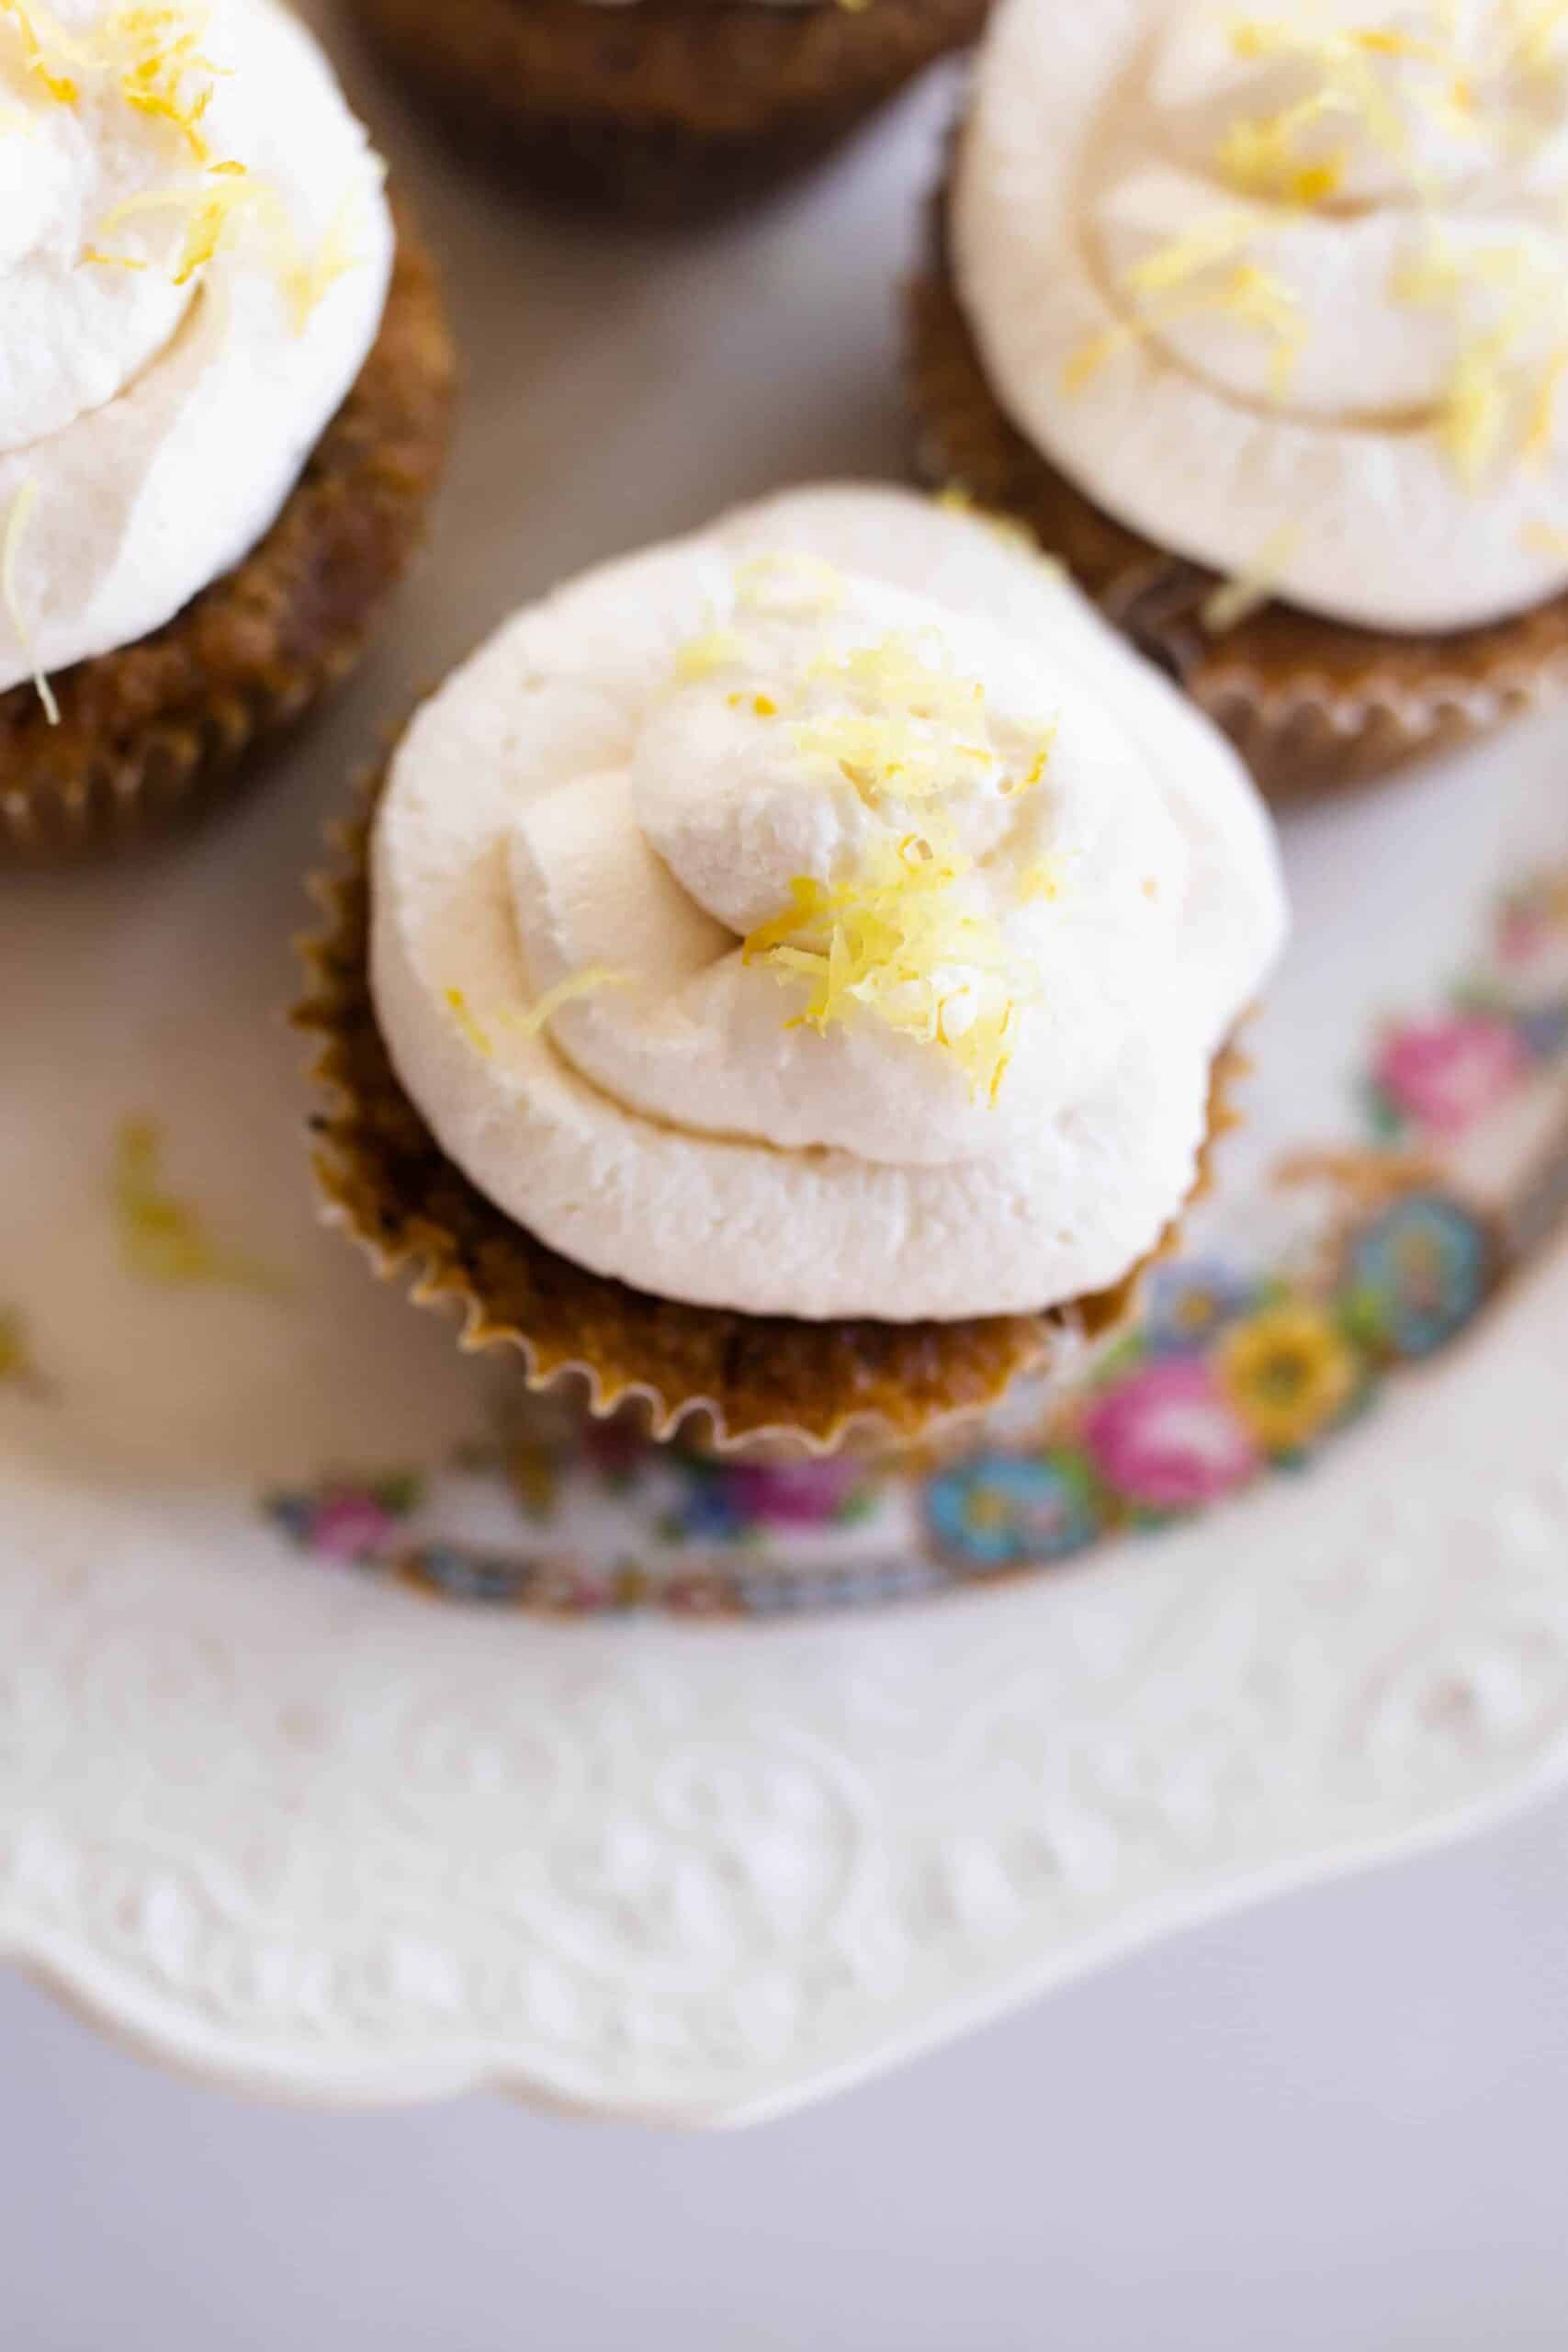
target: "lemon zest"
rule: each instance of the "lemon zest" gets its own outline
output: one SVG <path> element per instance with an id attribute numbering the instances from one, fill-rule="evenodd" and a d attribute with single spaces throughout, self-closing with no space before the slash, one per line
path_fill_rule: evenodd
<path id="1" fill-rule="evenodd" d="M 51 685 L 36 660 L 32 635 L 21 607 L 17 579 L 21 548 L 38 494 L 37 481 L 29 477 L 21 486 L 12 503 L 0 548 L 0 598 L 16 639 L 29 665 L 33 683 L 50 727 L 61 724 L 61 713 Z"/>
<path id="2" fill-rule="evenodd" d="M 604 989 L 631 985 L 632 974 L 603 966 L 588 966 L 562 978 L 525 1009 L 506 1008 L 494 1016 L 509 1035 L 526 1037 L 541 1034 L 562 1006 Z M 492 1035 L 476 1015 L 464 989 L 451 985 L 443 990 L 445 1001 L 468 1043 L 486 1059 L 493 1058 L 496 1049 Z"/>
<path id="3" fill-rule="evenodd" d="M 1058 857 L 1052 856 L 1035 860 L 1022 869 L 1019 876 L 1019 897 L 1023 903 L 1040 899 L 1053 903 L 1060 897 L 1064 881 L 1063 861 Z"/>
<path id="4" fill-rule="evenodd" d="M 1519 536 L 1519 543 L 1527 551 L 1539 553 L 1560 560 L 1568 560 L 1568 528 L 1550 523 L 1543 518 L 1534 518 L 1524 524 Z"/>
<path id="5" fill-rule="evenodd" d="M 745 641 L 737 631 L 715 628 L 680 646 L 675 658 L 674 673 L 676 682 L 682 684 L 699 683 L 723 669 L 733 667 L 744 660 L 746 653 Z"/>
<path id="6" fill-rule="evenodd" d="M 805 875 L 791 879 L 789 907 L 744 939 L 744 961 L 765 964 L 784 981 L 807 981 L 811 989 L 807 1004 L 787 1026 L 811 1025 L 819 1035 L 868 1011 L 896 1031 L 947 1052 L 964 1071 L 974 1097 L 995 1103 L 1011 1058 L 1021 999 L 1039 985 L 1032 968 L 1009 946 L 996 921 L 976 906 L 964 886 L 975 861 L 929 832 L 875 839 L 854 866 L 831 885 Z"/>
<path id="7" fill-rule="evenodd" d="M 509 1012 L 506 1017 L 508 1030 L 528 1037 L 542 1033 L 559 1010 L 569 1003 L 606 989 L 631 986 L 634 976 L 626 971 L 600 965 L 587 966 L 567 976 L 548 989 L 523 1012 Z"/>
<path id="8" fill-rule="evenodd" d="M 75 105 L 81 90 L 76 74 L 91 68 L 96 57 L 92 44 L 72 34 L 37 0 L 0 0 L 0 17 L 14 24 L 22 40 L 25 69 L 43 84 L 51 97 L 62 105 Z"/>
<path id="9" fill-rule="evenodd" d="M 492 1057 L 494 1053 L 493 1042 L 475 1015 L 464 991 L 456 986 L 449 986 L 443 990 L 444 1001 L 453 1014 L 458 1028 L 469 1045 L 486 1059 Z"/>
<path id="10" fill-rule="evenodd" d="M 1461 344 L 1437 409 L 1436 424 L 1442 445 L 1463 480 L 1473 488 L 1501 452 L 1522 401 L 1523 417 L 1515 437 L 1514 456 L 1519 462 L 1540 462 L 1555 433 L 1559 386 L 1568 363 L 1568 348 L 1559 340 L 1532 374 L 1530 356 L 1543 316 L 1562 315 L 1562 295 L 1556 270 L 1524 237 L 1461 251 L 1435 226 L 1428 232 L 1427 250 L 1396 270 L 1391 289 L 1397 300 L 1450 311 Z M 1490 302 L 1492 311 L 1483 325 L 1472 326 L 1476 311 Z"/>
<path id="11" fill-rule="evenodd" d="M 1568 369 L 1568 344 L 1559 344 L 1551 353 L 1532 396 L 1521 451 L 1525 464 L 1537 467 L 1543 463 L 1555 435 L 1558 414 L 1559 399 L 1565 373 Z"/>
<path id="12" fill-rule="evenodd" d="M 1215 163 L 1223 177 L 1237 191 L 1309 209 L 1332 199 L 1344 186 L 1348 158 L 1343 148 L 1314 162 L 1303 161 L 1295 150 L 1299 133 L 1327 115 L 1341 110 L 1331 92 L 1320 92 L 1269 117 L 1240 119 L 1226 130 L 1215 152 Z"/>
<path id="13" fill-rule="evenodd" d="M 1246 216 L 1225 215 L 1161 246 L 1127 270 L 1122 283 L 1129 293 L 1155 298 L 1145 315 L 1118 322 L 1070 354 L 1063 371 L 1064 389 L 1072 396 L 1081 392 L 1119 348 L 1140 345 L 1164 327 L 1198 313 L 1219 312 L 1267 336 L 1273 345 L 1269 379 L 1273 397 L 1283 398 L 1295 370 L 1303 333 L 1294 293 L 1277 274 L 1252 259 L 1235 260 L 1221 277 L 1213 275 L 1256 232 Z"/>
<path id="14" fill-rule="evenodd" d="M 785 588 L 792 581 L 806 594 L 813 609 L 830 613 L 842 603 L 847 588 L 842 572 L 824 560 L 796 550 L 763 551 L 740 562 L 735 572 L 736 597 L 741 608 L 768 614 L 790 609 L 792 601 L 786 596 L 783 606 L 770 596 L 770 585 Z"/>
<path id="15" fill-rule="evenodd" d="M 1283 569 L 1303 535 L 1301 522 L 1287 519 L 1270 534 L 1254 558 L 1239 573 L 1217 586 L 1201 605 L 1200 616 L 1206 630 L 1217 636 L 1235 628 L 1270 600 L 1279 586 Z"/>
<path id="16" fill-rule="evenodd" d="M 1514 0 L 1506 11 L 1511 26 L 1514 54 L 1528 72 L 1541 72 L 1551 65 L 1552 51 L 1568 27 L 1568 0 Z"/>

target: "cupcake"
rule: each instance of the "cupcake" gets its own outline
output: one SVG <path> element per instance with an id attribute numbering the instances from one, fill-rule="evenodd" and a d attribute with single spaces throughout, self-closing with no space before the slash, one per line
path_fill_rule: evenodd
<path id="1" fill-rule="evenodd" d="M 82 0 L 51 14 L 15 0 L 0 13 L 0 73 L 8 117 L 0 148 L 0 864 L 73 854 L 148 836 L 216 799 L 251 752 L 348 670 L 412 547 L 442 455 L 454 370 L 433 268 L 409 236 L 396 237 L 375 158 L 314 42 L 277 0 L 220 0 L 211 11 Z"/>
<path id="2" fill-rule="evenodd" d="M 333 915 L 300 1022 L 324 1037 L 319 1171 L 331 1213 L 425 1302 L 457 1302 L 468 1347 L 510 1347 L 537 1387 L 571 1374 L 597 1414 L 639 1399 L 659 1435 L 694 1429 L 719 1449 L 764 1437 L 818 1452 L 863 1436 L 908 1442 L 998 1401 L 1015 1378 L 1112 1319 L 1192 1192 L 1223 1109 L 1228 1041 L 1280 942 L 1283 904 L 1269 821 L 1231 748 L 1158 673 L 1129 652 L 1053 568 L 970 517 L 895 489 L 798 490 L 730 515 L 705 532 L 595 570 L 513 619 L 415 715 L 326 899 Z"/>
<path id="3" fill-rule="evenodd" d="M 940 207 L 936 258 L 912 297 L 912 373 L 921 473 L 963 484 L 1028 525 L 1113 618 L 1228 730 L 1270 793 L 1357 782 L 1461 740 L 1555 690 L 1568 652 L 1568 443 L 1559 409 L 1568 335 L 1568 16 L 1505 0 L 1107 0 L 1092 8 L 1003 0 L 986 45 Z"/>
<path id="4" fill-rule="evenodd" d="M 547 193 L 663 220 L 702 215 L 761 192 L 824 155 L 934 60 L 977 37 L 987 0 L 449 0 L 435 21 L 423 0 L 356 0 L 369 34 L 417 89 L 435 103 L 468 140 L 477 131 L 518 177 Z"/>

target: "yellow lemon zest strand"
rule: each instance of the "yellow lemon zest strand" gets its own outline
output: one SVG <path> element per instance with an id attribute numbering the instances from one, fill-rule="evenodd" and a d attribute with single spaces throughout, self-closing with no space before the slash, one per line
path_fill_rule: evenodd
<path id="1" fill-rule="evenodd" d="M 1036 976 L 1008 944 L 996 921 L 973 906 L 963 887 L 974 862 L 953 848 L 919 834 L 874 842 L 855 867 L 831 886 L 802 875 L 792 879 L 790 905 L 779 916 L 755 929 L 742 944 L 745 961 L 766 963 L 781 979 L 809 982 L 809 1001 L 789 1026 L 810 1025 L 822 1034 L 868 1010 L 896 1031 L 946 1051 L 964 1072 L 974 1096 L 995 1102 L 1011 1057 L 1020 995 L 1032 991 Z"/>
<path id="2" fill-rule="evenodd" d="M 456 986 L 449 986 L 443 990 L 444 1001 L 452 1013 L 459 1030 L 468 1044 L 484 1058 L 493 1057 L 494 1046 L 491 1038 L 477 1019 L 463 990 Z"/>
<path id="3" fill-rule="evenodd" d="M 1556 269 L 1529 240 L 1520 238 L 1462 250 L 1435 227 L 1423 252 L 1396 271 L 1391 288 L 1395 298 L 1421 307 L 1447 310 L 1452 318 L 1460 346 L 1437 410 L 1436 425 L 1443 446 L 1465 482 L 1474 487 L 1503 450 L 1514 425 L 1512 455 L 1518 462 L 1540 462 L 1555 433 L 1559 389 L 1568 363 L 1568 347 L 1560 340 L 1538 359 L 1540 322 L 1562 315 L 1563 300 Z"/>
<path id="4" fill-rule="evenodd" d="M 1534 467 L 1542 465 L 1556 434 L 1560 393 L 1568 366 L 1568 345 L 1559 344 L 1551 354 L 1531 399 L 1521 454 L 1525 463 Z"/>
<path id="5" fill-rule="evenodd" d="M 1126 270 L 1124 282 L 1131 290 L 1141 293 L 1158 293 L 1180 288 L 1216 264 L 1245 251 L 1255 234 L 1254 224 L 1244 213 L 1225 213 L 1202 222 L 1180 237 L 1173 238 Z"/>
<path id="6" fill-rule="evenodd" d="M 85 263 L 138 272 L 145 271 L 148 266 L 145 260 L 132 256 L 106 253 L 93 246 L 84 248 L 82 258 Z"/>
<path id="7" fill-rule="evenodd" d="M 744 640 L 737 631 L 715 628 L 682 645 L 676 654 L 674 667 L 675 683 L 682 684 L 700 683 L 719 671 L 736 666 L 745 659 L 747 648 Z"/>
<path id="8" fill-rule="evenodd" d="M 120 203 L 107 215 L 102 225 L 106 234 L 133 218 L 172 210 L 188 212 L 186 240 L 175 267 L 173 283 L 183 287 L 214 256 L 232 224 L 245 214 L 265 210 L 274 193 L 240 164 L 227 160 L 210 165 L 203 180 L 145 191 Z"/>
<path id="9" fill-rule="evenodd" d="M 1022 902 L 1043 899 L 1054 903 L 1060 896 L 1065 879 L 1061 858 L 1046 857 L 1033 862 L 1023 869 L 1019 877 L 1019 896 Z"/>
<path id="10" fill-rule="evenodd" d="M 31 633 L 22 609 L 18 591 L 17 571 L 21 548 L 38 494 L 36 481 L 29 478 L 21 487 L 12 503 L 0 548 L 0 599 L 15 637 L 30 667 L 33 682 L 50 727 L 61 724 L 61 713 L 51 686 L 36 660 Z"/>
<path id="11" fill-rule="evenodd" d="M 1276 399 L 1285 396 L 1298 359 L 1303 331 L 1294 293 L 1277 274 L 1251 258 L 1235 258 L 1256 232 L 1247 216 L 1225 213 L 1156 249 L 1126 271 L 1122 284 L 1130 294 L 1151 299 L 1145 315 L 1119 322 L 1085 344 L 1066 360 L 1063 372 L 1064 389 L 1070 394 L 1080 393 L 1118 350 L 1145 342 L 1163 327 L 1195 314 L 1219 312 L 1271 341 L 1270 389 Z"/>
<path id="12" fill-rule="evenodd" d="M 14 23 L 21 36 L 26 65 L 59 104 L 77 105 L 85 84 L 112 81 L 127 106 L 169 124 L 204 163 L 209 153 L 200 128 L 220 71 L 201 50 L 209 17 L 176 5 L 142 5 L 142 0 L 130 0 L 111 12 L 92 35 L 70 32 L 34 0 L 0 0 L 0 17 Z"/>
<path id="13" fill-rule="evenodd" d="M 243 1256 L 227 1251 L 212 1239 L 201 1212 L 193 1204 L 168 1193 L 162 1173 L 163 1143 L 157 1125 L 145 1118 L 130 1118 L 122 1124 L 116 1137 L 110 1197 L 126 1270 L 144 1280 L 173 1286 L 216 1285 L 277 1293 L 288 1286 L 281 1275 Z"/>
<path id="14" fill-rule="evenodd" d="M 93 45 L 68 32 L 50 12 L 34 0 L 0 0 L 0 20 L 12 22 L 21 39 L 25 69 L 42 84 L 56 104 L 75 105 L 80 94 L 79 74 L 91 69 L 96 58 Z"/>
<path id="15" fill-rule="evenodd" d="M 1358 117 L 1373 141 L 1402 165 L 1410 163 L 1410 142 L 1406 130 L 1377 72 L 1377 59 L 1398 59 L 1434 63 L 1458 82 L 1457 69 L 1446 51 L 1400 33 L 1378 28 L 1332 30 L 1258 19 L 1240 19 L 1231 28 L 1233 53 L 1245 60 L 1295 59 L 1311 66 L 1320 77 L 1323 107 Z"/>
<path id="16" fill-rule="evenodd" d="M 1303 537 L 1303 525 L 1289 519 L 1269 535 L 1252 561 L 1233 578 L 1221 583 L 1202 604 L 1200 617 L 1210 634 L 1222 634 L 1235 628 L 1271 599 L 1279 584 L 1282 569 Z"/>
<path id="17" fill-rule="evenodd" d="M 1514 56 L 1528 73 L 1540 73 L 1553 63 L 1553 52 L 1568 27 L 1568 0 L 1512 0 L 1506 12 Z"/>
<path id="18" fill-rule="evenodd" d="M 626 971 L 604 966 L 587 966 L 558 981 L 523 1012 L 509 1012 L 506 1016 L 507 1029 L 522 1035 L 535 1035 L 544 1031 L 558 1012 L 567 1004 L 606 989 L 631 986 L 634 976 Z"/>
<path id="19" fill-rule="evenodd" d="M 274 205 L 269 215 L 279 241 L 276 255 L 279 275 L 292 307 L 296 332 L 301 334 L 330 288 L 359 266 L 362 257 L 355 239 L 363 221 L 367 191 L 363 184 L 351 187 L 339 203 L 313 254 L 304 254 L 280 201 Z M 373 158 L 378 187 L 385 175 L 385 163 L 378 157 Z"/>
<path id="20" fill-rule="evenodd" d="M 817 657 L 805 672 L 807 684 L 820 683 L 871 704 L 874 708 L 959 729 L 970 724 L 984 707 L 984 689 L 980 682 L 962 677 L 952 666 L 938 639 L 924 639 L 895 631 L 870 643 Z"/>
<path id="21" fill-rule="evenodd" d="M 324 293 L 358 262 L 349 242 L 363 199 L 363 189 L 350 190 L 313 255 L 305 255 L 279 190 L 239 162 L 226 159 L 208 165 L 203 179 L 143 192 L 113 208 L 102 225 L 107 233 L 133 217 L 172 210 L 188 213 L 186 238 L 172 276 L 175 286 L 186 286 L 216 255 L 231 234 L 247 222 L 258 227 L 267 244 L 271 264 L 292 313 L 296 332 L 302 332 Z M 95 251 L 93 260 L 140 266 L 124 257 Z"/>
<path id="22" fill-rule="evenodd" d="M 138 5 L 131 0 L 110 16 L 101 38 L 103 53 L 116 74 L 121 97 L 133 109 L 165 122 L 186 141 L 197 162 L 208 163 L 211 154 L 201 129 L 220 71 L 200 48 L 209 22 L 205 13 L 190 13 L 179 6 Z"/>
<path id="23" fill-rule="evenodd" d="M 812 609 L 830 613 L 843 602 L 846 582 L 838 569 L 824 560 L 794 550 L 764 551 L 739 563 L 735 573 L 736 596 L 741 608 L 761 612 L 786 611 L 794 601 L 789 594 L 791 585 L 807 598 Z M 784 592 L 782 605 L 776 592 Z"/>
<path id="24" fill-rule="evenodd" d="M 1239 192 L 1309 209 L 1337 197 L 1344 184 L 1348 157 L 1343 148 L 1313 163 L 1301 158 L 1297 145 L 1301 133 L 1325 116 L 1344 110 L 1333 92 L 1323 91 L 1269 117 L 1240 119 L 1230 127 L 1215 150 L 1215 163 L 1223 177 Z"/>

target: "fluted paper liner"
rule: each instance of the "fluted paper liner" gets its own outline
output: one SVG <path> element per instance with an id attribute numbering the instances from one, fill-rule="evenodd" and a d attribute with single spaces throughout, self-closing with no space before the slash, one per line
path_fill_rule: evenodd
<path id="1" fill-rule="evenodd" d="M 471 152 L 477 140 L 519 181 L 547 194 L 654 220 L 698 220 L 760 195 L 818 161 L 936 58 L 978 38 L 989 0 L 876 0 L 873 6 L 713 5 L 713 0 L 637 0 L 634 7 L 584 7 L 582 0 L 448 0 L 434 14 L 426 0 L 355 0 L 365 28 L 419 96 L 438 107 Z"/>
<path id="2" fill-rule="evenodd" d="M 1416 757 L 1437 754 L 1554 697 L 1568 683 L 1568 596 L 1560 596 L 1499 624 L 1434 637 L 1405 637 L 1344 625 L 1272 600 L 1226 633 L 1209 632 L 1201 610 L 1220 582 L 1216 573 L 1162 549 L 1113 520 L 1062 476 L 1016 428 L 993 392 L 951 276 L 945 245 L 945 193 L 938 201 L 931 261 L 908 291 L 908 366 L 919 476 L 932 486 L 958 485 L 980 505 L 1021 522 L 1140 650 L 1174 676 L 1235 743 L 1262 790 L 1273 799 L 1368 783 Z"/>
<path id="3" fill-rule="evenodd" d="M 861 1318 L 818 1322 L 686 1306 L 593 1273 L 561 1256 L 488 1201 L 445 1154 L 397 1079 L 376 1020 L 367 975 L 369 906 L 367 842 L 380 776 L 367 787 L 363 811 L 339 833 L 340 865 L 310 886 L 328 920 L 325 933 L 301 944 L 311 986 L 294 1020 L 321 1041 L 311 1069 L 326 1104 L 314 1119 L 316 1175 L 331 1219 L 365 1247 L 380 1276 L 407 1284 L 415 1302 L 457 1313 L 466 1351 L 512 1351 L 531 1389 L 573 1388 L 594 1418 L 636 1411 L 655 1435 L 720 1453 L 765 1450 L 790 1454 L 911 1447 L 968 1427 L 1027 1372 L 1059 1370 L 1131 1310 L 1144 1269 L 1175 1244 L 1174 1226 L 1153 1255 L 1112 1289 L 1040 1314 L 901 1324 Z M 1199 1187 L 1207 1182 L 1209 1147 L 1233 1121 L 1228 1097 L 1240 1058 L 1230 1046 L 1217 1058 Z"/>
<path id="4" fill-rule="evenodd" d="M 71 861 L 147 842 L 195 821 L 249 781 L 260 746 L 288 728 L 355 664 L 387 594 L 407 567 L 445 455 L 457 368 L 435 269 L 401 217 L 397 258 L 381 328 L 359 376 L 319 442 L 270 532 L 241 564 L 205 589 L 165 627 L 125 648 L 72 667 L 52 678 L 62 722 L 51 728 L 31 683 L 0 693 L 0 867 Z"/>

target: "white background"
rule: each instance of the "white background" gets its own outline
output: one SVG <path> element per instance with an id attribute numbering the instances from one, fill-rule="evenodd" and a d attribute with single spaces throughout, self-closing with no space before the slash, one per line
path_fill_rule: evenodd
<path id="1" fill-rule="evenodd" d="M 0 2344 L 9 2352 L 1536 2352 L 1568 2345 L 1564 2127 L 1568 2115 L 1568 1802 L 1559 1802 L 1463 1848 L 1273 1905 L 1179 1939 L 827 2106 L 745 2133 L 701 2138 L 550 2119 L 488 2099 L 372 2118 L 253 2109 L 164 2078 L 103 2044 L 17 1977 L 0 1977 Z"/>
<path id="2" fill-rule="evenodd" d="M 1508 2352 L 1568 2345 L 1563 2143 L 1568 2087 L 1568 1802 L 1460 1849 L 1274 1905 L 1184 1937 L 824 2108 L 744 2135 L 704 2140 L 548 2120 L 491 2100 L 384 2117 L 319 2117 L 250 2108 L 164 2079 L 101 2042 L 17 1977 L 0 1977 L 0 2347 L 21 2352 L 250 2352 L 251 2347 L 663 2352 Z M 424 164 L 423 211 L 438 242 L 466 245 L 460 321 L 470 351 L 484 344 L 469 401 L 492 432 L 513 399 L 529 410 L 514 481 L 458 470 L 441 530 L 451 597 L 433 668 L 491 621 L 459 550 L 526 507 L 527 469 L 572 450 L 581 491 L 567 528 L 558 497 L 518 542 L 518 575 L 569 568 L 810 469 L 897 470 L 901 455 L 889 289 L 910 249 L 945 110 L 934 88 L 860 157 L 746 231 L 751 319 L 739 322 L 699 240 L 677 248 L 547 230 Z M 686 387 L 710 337 L 741 332 L 756 365 L 722 448 L 692 435 Z M 595 451 L 633 429 L 646 456 L 634 496 L 602 481 Z M 361 96 L 400 157 L 411 145 L 399 108 L 360 78 Z"/>

